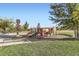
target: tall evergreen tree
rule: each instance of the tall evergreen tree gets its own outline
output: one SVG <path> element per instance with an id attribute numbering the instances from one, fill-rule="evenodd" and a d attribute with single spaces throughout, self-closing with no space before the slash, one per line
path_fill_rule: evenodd
<path id="1" fill-rule="evenodd" d="M 72 4 L 68 3 L 69 4 L 51 4 L 51 8 L 50 6 L 51 10 L 50 15 L 51 13 L 50 20 L 51 20 L 58 24 L 58 26 L 63 27 L 61 28 L 74 29 L 76 37 L 78 38 L 78 34 L 79 20 L 79 15 L 78 17 L 79 13 L 79 9 L 78 11 L 79 5 L 74 3 L 75 4 L 71 3 Z"/>
<path id="2" fill-rule="evenodd" d="M 28 29 L 29 24 L 27 22 L 27 20 L 23 26 L 23 29 L 26 30 Z"/>

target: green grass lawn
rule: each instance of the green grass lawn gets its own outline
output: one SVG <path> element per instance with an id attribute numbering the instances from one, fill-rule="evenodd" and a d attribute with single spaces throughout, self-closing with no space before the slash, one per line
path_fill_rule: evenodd
<path id="1" fill-rule="evenodd" d="M 72 30 L 61 30 L 59 31 L 58 29 L 57 34 L 61 35 L 65 35 L 68 36 L 73 37 L 74 33 L 74 31 Z"/>
<path id="2" fill-rule="evenodd" d="M 42 56 L 61 56 L 68 55 L 66 56 L 74 55 L 72 56 L 79 55 L 79 41 L 77 40 L 70 41 L 68 40 L 64 40 L 66 41 L 60 40 L 61 41 L 57 40 L 52 41 L 50 40 L 43 40 L 41 41 L 33 41 L 33 43 L 25 44 L 16 45 L 10 46 L 0 47 L 0 55 L 5 56 L 5 55 L 8 56 L 8 55 L 11 56 L 9 55 L 14 56 L 29 56 L 27 55 L 33 56 L 37 56 L 35 55 Z"/>

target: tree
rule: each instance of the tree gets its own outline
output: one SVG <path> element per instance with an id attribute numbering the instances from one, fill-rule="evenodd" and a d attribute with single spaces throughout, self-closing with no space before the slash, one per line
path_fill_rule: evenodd
<path id="1" fill-rule="evenodd" d="M 29 24 L 27 22 L 27 20 L 23 26 L 23 29 L 24 31 L 28 29 Z"/>
<path id="2" fill-rule="evenodd" d="M 56 4 L 51 4 L 50 9 L 51 7 L 50 15 L 52 15 L 48 17 L 50 17 L 50 20 L 54 21 L 54 22 L 58 24 L 56 25 L 63 25 L 64 22 L 62 22 L 66 20 L 64 19 L 67 19 L 67 15 L 68 17 L 65 7 L 66 9 L 66 5 L 64 4 L 57 3 L 59 4 L 54 3 Z"/>
<path id="3" fill-rule="evenodd" d="M 57 22 L 57 25 L 63 28 L 69 29 L 73 29 L 75 32 L 76 37 L 78 38 L 78 34 L 79 20 L 79 15 L 78 17 L 79 13 L 78 9 L 79 7 L 78 8 L 79 5 L 74 3 L 75 4 L 71 3 L 73 4 L 67 3 L 69 4 L 51 4 L 51 7 L 52 11 L 50 12 L 51 16 L 50 15 L 50 20 L 53 20 L 56 24 Z M 76 36 L 76 34 L 77 34 L 77 35 Z"/>
<path id="4" fill-rule="evenodd" d="M 66 4 L 68 9 L 69 16 L 70 20 L 69 18 L 67 25 L 74 30 L 75 36 L 77 39 L 79 36 L 79 32 L 78 34 L 79 28 L 78 30 L 79 26 L 79 4 L 74 4 L 76 3 L 72 4 L 68 3 L 70 4 Z M 74 9 L 74 7 L 75 7 L 75 8 Z M 70 22 L 69 23 L 69 21 L 70 21 Z"/>
<path id="5" fill-rule="evenodd" d="M 19 35 L 20 27 L 20 19 L 16 19 L 16 25 L 17 35 Z"/>
<path id="6" fill-rule="evenodd" d="M 13 28 L 13 23 L 12 19 L 3 18 L 3 20 L 1 17 L 0 22 L 0 29 L 4 30 L 1 32 L 6 33 L 8 30 L 7 29 Z"/>

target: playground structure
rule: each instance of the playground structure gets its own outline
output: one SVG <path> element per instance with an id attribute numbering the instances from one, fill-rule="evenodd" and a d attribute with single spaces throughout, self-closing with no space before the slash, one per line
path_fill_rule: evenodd
<path id="1" fill-rule="evenodd" d="M 50 36 L 54 35 L 54 29 L 52 28 L 44 27 L 42 28 L 30 28 L 29 31 L 28 36 L 30 37 L 34 37 L 41 38 Z"/>
<path id="2" fill-rule="evenodd" d="M 31 28 L 29 29 L 29 33 L 26 35 L 29 37 L 34 37 L 41 38 L 51 36 L 55 34 L 56 30 L 56 29 L 49 27 L 40 27 L 40 23 L 38 23 L 37 28 Z"/>
<path id="3" fill-rule="evenodd" d="M 46 36 L 51 36 L 53 32 L 53 28 L 40 28 L 38 29 L 37 27 L 37 31 L 35 32 L 37 32 L 37 36 L 48 37 Z"/>

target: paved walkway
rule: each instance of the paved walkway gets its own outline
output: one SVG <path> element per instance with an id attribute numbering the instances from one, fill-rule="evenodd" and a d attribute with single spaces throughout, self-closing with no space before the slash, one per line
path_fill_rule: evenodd
<path id="1" fill-rule="evenodd" d="M 25 41 L 27 42 L 21 41 L 19 42 L 8 42 L 2 43 L 4 42 L 0 43 L 0 46 L 6 46 L 19 44 L 29 43 L 33 43 L 30 41 Z"/>

